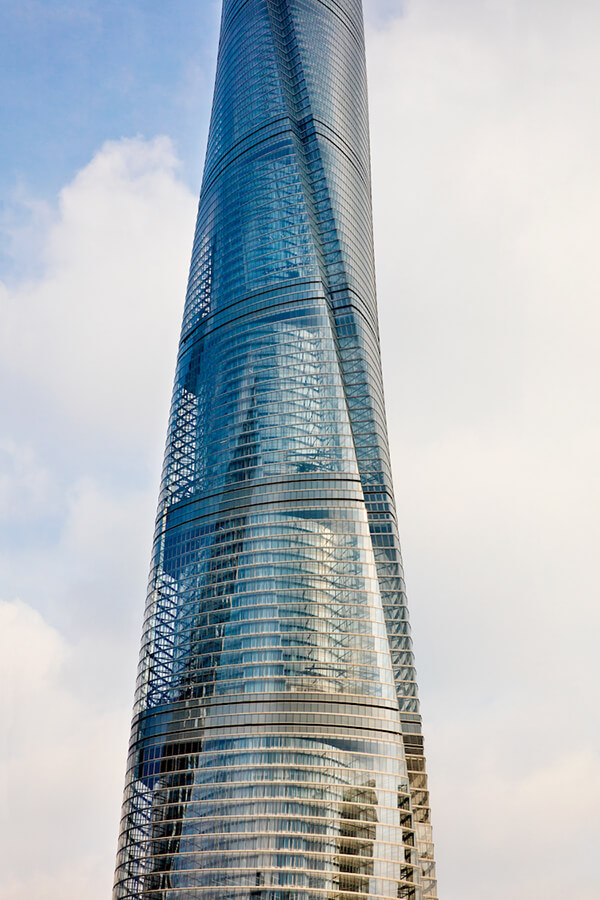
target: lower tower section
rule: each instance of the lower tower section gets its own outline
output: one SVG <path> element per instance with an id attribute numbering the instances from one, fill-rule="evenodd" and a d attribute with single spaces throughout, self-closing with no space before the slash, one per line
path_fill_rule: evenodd
<path id="1" fill-rule="evenodd" d="M 421 900 L 420 875 L 402 734 L 382 606 L 359 481 L 309 477 L 254 486 L 256 502 L 249 505 L 244 489 L 234 488 L 227 500 L 230 510 L 182 520 L 180 503 L 170 507 L 157 534 L 157 568 L 151 588 L 141 665 L 137 713 L 134 720 L 114 900 L 179 900 L 184 897 L 239 898 L 411 898 Z M 275 493 L 280 495 L 279 503 L 260 502 Z"/>
<path id="2" fill-rule="evenodd" d="M 189 705 L 173 711 L 172 731 L 158 743 L 149 738 L 131 747 L 132 778 L 115 891 L 116 900 L 145 897 L 157 900 L 185 897 L 246 898 L 316 900 L 320 898 L 420 898 L 409 803 L 409 785 L 401 759 L 402 747 L 393 711 L 389 710 L 389 731 L 382 730 L 382 709 L 369 716 L 361 704 L 336 704 L 334 713 L 320 696 L 298 701 L 214 705 L 205 714 L 201 740 Z"/>

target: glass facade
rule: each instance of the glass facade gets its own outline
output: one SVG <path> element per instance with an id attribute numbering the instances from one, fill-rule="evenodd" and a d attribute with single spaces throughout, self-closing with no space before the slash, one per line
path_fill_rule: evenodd
<path id="1" fill-rule="evenodd" d="M 426 900 L 437 897 L 423 745 L 391 479 L 380 364 L 373 255 L 367 99 L 361 0 L 224 0 L 214 102 L 177 366 L 146 608 L 114 893 L 115 900 L 247 900 L 356 900 L 360 897 Z"/>

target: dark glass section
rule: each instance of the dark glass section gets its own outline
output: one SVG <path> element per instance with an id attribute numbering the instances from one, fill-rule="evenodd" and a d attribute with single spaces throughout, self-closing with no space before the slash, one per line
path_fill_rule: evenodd
<path id="1" fill-rule="evenodd" d="M 144 627 L 114 894 L 114 899 L 317 900 L 436 897 L 428 798 L 418 704 L 390 470 L 380 364 L 372 240 L 368 122 L 362 10 L 358 0 L 225 0 L 211 125 L 173 395 Z"/>

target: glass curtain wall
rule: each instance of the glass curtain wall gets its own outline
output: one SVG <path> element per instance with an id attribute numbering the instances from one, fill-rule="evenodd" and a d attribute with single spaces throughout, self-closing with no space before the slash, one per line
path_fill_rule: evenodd
<path id="1" fill-rule="evenodd" d="M 114 892 L 114 900 L 239 900 L 435 899 L 436 895 L 425 764 L 391 478 L 380 365 L 372 239 L 368 121 L 361 0 L 224 0 L 214 103 L 173 394 L 146 609 Z"/>

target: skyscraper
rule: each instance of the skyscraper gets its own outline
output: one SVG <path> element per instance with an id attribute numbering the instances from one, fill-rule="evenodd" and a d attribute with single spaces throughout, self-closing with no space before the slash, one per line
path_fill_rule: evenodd
<path id="1" fill-rule="evenodd" d="M 423 746 L 390 470 L 380 364 L 373 255 L 367 99 L 361 0 L 224 0 L 214 102 L 177 366 L 146 609 L 114 897 L 159 900 L 340 900 L 344 897 L 435 899 L 436 891 Z"/>

